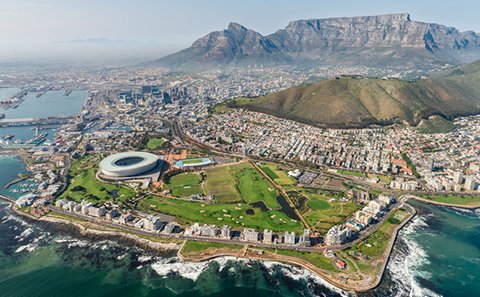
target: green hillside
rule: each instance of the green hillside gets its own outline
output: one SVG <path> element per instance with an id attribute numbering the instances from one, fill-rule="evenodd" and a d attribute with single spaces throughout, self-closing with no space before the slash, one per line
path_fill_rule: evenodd
<path id="1" fill-rule="evenodd" d="M 405 122 L 411 125 L 417 125 L 421 119 L 433 115 L 440 115 L 448 119 L 457 116 L 480 113 L 480 62 L 476 62 L 438 77 L 411 82 L 398 80 L 385 80 L 369 78 L 361 78 L 343 77 L 290 88 L 283 91 L 258 98 L 233 100 L 226 103 L 229 107 L 246 109 L 265 113 L 319 126 L 344 128 L 363 127 L 378 124 L 382 125 L 398 122 Z"/>

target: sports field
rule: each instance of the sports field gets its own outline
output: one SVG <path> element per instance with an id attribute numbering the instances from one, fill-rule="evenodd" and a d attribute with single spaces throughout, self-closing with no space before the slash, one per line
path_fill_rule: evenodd
<path id="1" fill-rule="evenodd" d="M 163 144 L 165 141 L 165 139 L 163 138 L 149 138 L 147 144 L 147 148 L 149 149 L 153 149 L 160 148 Z"/>
<path id="2" fill-rule="evenodd" d="M 204 193 L 201 183 L 202 181 L 202 176 L 197 173 L 187 172 L 185 173 L 181 173 L 173 176 L 169 178 L 169 180 L 165 183 L 165 187 L 171 190 L 172 196 L 177 197 L 188 197 L 195 194 L 199 195 L 203 195 Z"/>
<path id="3" fill-rule="evenodd" d="M 272 180 L 279 185 L 284 186 L 295 185 L 296 183 L 295 179 L 289 176 L 288 175 L 284 170 L 280 169 L 274 164 L 264 164 L 260 166 L 260 167 L 263 172 L 269 176 Z"/>

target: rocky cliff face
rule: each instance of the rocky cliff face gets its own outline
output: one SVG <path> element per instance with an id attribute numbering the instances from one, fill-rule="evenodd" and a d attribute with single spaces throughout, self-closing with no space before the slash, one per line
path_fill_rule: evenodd
<path id="1" fill-rule="evenodd" d="M 299 20 L 290 22 L 287 27 L 268 36 L 263 36 L 238 24 L 231 23 L 226 30 L 211 33 L 193 43 L 191 47 L 179 53 L 162 58 L 159 62 L 166 65 L 179 64 L 180 58 L 188 58 L 187 64 L 196 63 L 238 64 L 247 63 L 278 64 L 289 63 L 337 64 L 342 63 L 382 66 L 386 63 L 403 65 L 408 61 L 412 64 L 426 64 L 458 63 L 467 57 L 472 60 L 480 57 L 480 36 L 472 31 L 460 32 L 454 28 L 435 24 L 412 21 L 407 13 L 376 16 L 330 18 L 326 19 Z"/>

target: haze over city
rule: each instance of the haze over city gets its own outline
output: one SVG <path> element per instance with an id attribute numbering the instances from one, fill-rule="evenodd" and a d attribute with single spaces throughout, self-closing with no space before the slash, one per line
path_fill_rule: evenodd
<path id="1" fill-rule="evenodd" d="M 78 1 L 40 0 L 3 0 L 0 13 L 0 61 L 5 62 L 34 60 L 47 61 L 62 59 L 82 61 L 93 59 L 111 61 L 126 59 L 127 63 L 157 58 L 189 46 L 193 41 L 211 31 L 223 30 L 231 22 L 235 22 L 266 35 L 286 26 L 292 20 L 304 19 L 387 14 L 392 13 L 408 12 L 416 20 L 453 26 L 463 31 L 469 29 L 480 33 L 480 26 L 477 21 L 480 5 L 478 1 L 388 1 L 373 0 L 361 1 L 344 0 L 338 1 L 317 1 L 303 0 L 292 6 L 290 1 L 256 1 L 252 0 L 231 2 L 215 0 L 197 1 L 192 0 L 174 1 L 132 0 Z"/>

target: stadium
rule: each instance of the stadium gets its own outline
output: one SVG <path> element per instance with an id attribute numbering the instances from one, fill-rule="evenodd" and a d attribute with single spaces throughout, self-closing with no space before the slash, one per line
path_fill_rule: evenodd
<path id="1" fill-rule="evenodd" d="M 159 158 L 153 154 L 142 152 L 124 152 L 111 155 L 101 161 L 99 165 L 100 167 L 100 174 L 107 178 L 124 178 L 139 177 L 143 175 L 147 175 L 156 168 L 159 162 Z"/>

